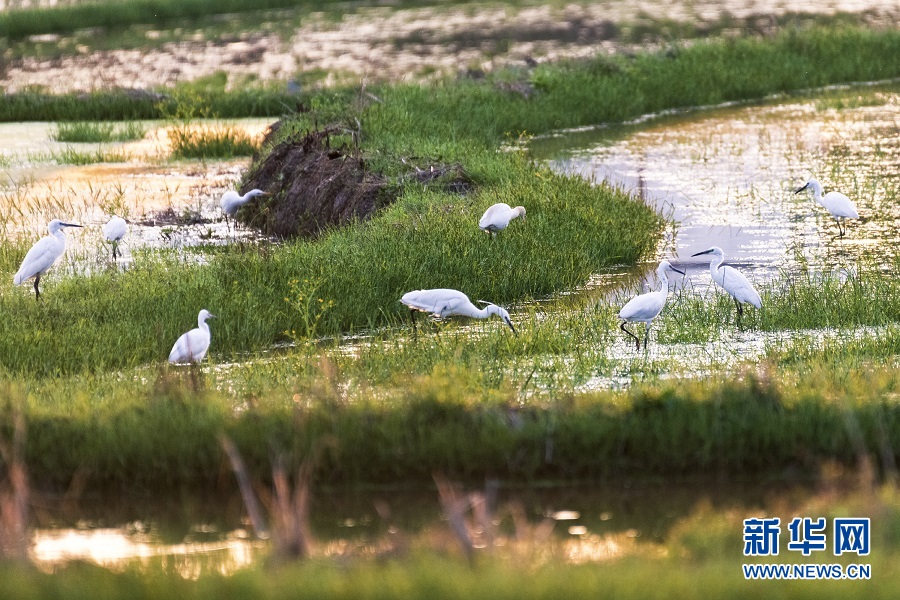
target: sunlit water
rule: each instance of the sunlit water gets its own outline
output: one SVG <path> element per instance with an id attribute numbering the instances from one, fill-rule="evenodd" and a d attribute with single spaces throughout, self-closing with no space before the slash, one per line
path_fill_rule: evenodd
<path id="1" fill-rule="evenodd" d="M 596 486 L 576 486 L 565 488 L 480 490 L 490 496 L 491 516 L 496 529 L 490 541 L 483 539 L 477 527 L 471 530 L 476 547 L 493 546 L 495 552 L 509 551 L 513 545 L 526 545 L 528 550 L 551 549 L 570 562 L 598 562 L 627 555 L 654 553 L 669 539 L 673 528 L 699 511 L 715 510 L 763 513 L 775 506 L 795 503 L 810 493 L 807 487 L 792 485 L 662 485 L 619 482 Z M 80 507 L 43 505 L 32 536 L 31 557 L 42 568 L 49 571 L 76 559 L 118 569 L 137 566 L 168 571 L 190 578 L 212 573 L 228 574 L 263 560 L 271 553 L 271 541 L 255 539 L 238 495 L 228 493 L 163 504 L 150 499 L 123 498 L 102 503 L 86 499 Z M 435 492 L 394 490 L 385 492 L 314 494 L 310 513 L 311 555 L 322 558 L 386 557 L 411 544 L 434 549 L 453 548 L 457 543 L 450 531 Z"/>
<path id="2" fill-rule="evenodd" d="M 896 83 L 879 87 L 833 90 L 811 99 L 773 101 L 769 104 L 715 108 L 682 115 L 648 118 L 629 126 L 593 128 L 534 139 L 529 150 L 556 170 L 622 188 L 674 220 L 675 226 L 667 235 L 657 259 L 667 258 L 687 273 L 685 277 L 676 276 L 670 287 L 704 295 L 719 293 L 711 280 L 707 260 L 691 256 L 714 245 L 724 249 L 727 263 L 739 268 L 758 286 L 802 269 L 850 274 L 862 264 L 890 264 L 897 260 L 900 246 L 900 94 Z M 638 358 L 642 371 L 650 370 L 654 376 L 704 376 L 760 359 L 772 349 L 800 340 L 818 339 L 819 344 L 873 333 L 867 328 L 849 331 L 726 332 L 712 342 L 697 344 L 661 344 L 652 342 L 649 350 L 636 355 L 633 343 L 625 337 L 607 350 L 607 355 L 623 365 L 619 372 L 596 374 L 584 387 L 623 387 L 640 374 L 627 367 Z M 861 219 L 849 222 L 847 235 L 840 239 L 835 220 L 807 192 L 793 193 L 811 177 L 817 177 L 827 191 L 842 191 L 856 203 Z M 644 290 L 655 289 L 655 261 L 644 266 Z M 611 294 L 603 278 L 596 280 L 608 301 L 623 303 L 629 295 Z"/>
<path id="3" fill-rule="evenodd" d="M 0 124 L 0 225 L 7 236 L 35 240 L 46 234 L 46 223 L 56 218 L 85 225 L 83 229 L 66 231 L 68 246 L 65 260 L 70 272 L 79 273 L 111 265 L 110 248 L 103 240 L 102 227 L 113 213 L 129 220 L 128 231 L 120 247 L 124 253 L 118 264 L 123 268 L 132 262 L 134 251 L 145 248 L 186 248 L 203 244 L 224 244 L 251 234 L 247 230 L 227 228 L 217 203 L 223 192 L 234 188 L 249 164 L 249 158 L 171 161 L 167 122 L 143 122 L 148 131 L 142 140 L 131 142 L 105 143 L 64 143 L 53 140 L 56 125 L 42 122 Z M 106 152 L 121 155 L 122 161 L 82 165 L 65 164 L 59 155 L 67 151 L 82 153 Z M 229 121 L 223 125 L 241 128 L 250 136 L 259 138 L 273 120 L 267 119 L 241 119 Z"/>
<path id="4" fill-rule="evenodd" d="M 636 195 L 675 221 L 678 232 L 667 241 L 661 255 L 688 269 L 689 280 L 696 287 L 709 285 L 708 261 L 690 255 L 716 245 L 724 249 L 727 263 L 743 269 L 753 281 L 764 281 L 807 264 L 814 269 L 835 270 L 856 264 L 861 258 L 890 262 L 898 256 L 900 168 L 900 95 L 895 87 L 875 92 L 863 90 L 825 99 L 711 110 L 682 117 L 664 117 L 650 124 L 580 131 L 533 142 L 531 151 L 559 171 L 605 182 Z M 842 191 L 855 202 L 862 218 L 850 222 L 847 237 L 840 239 L 835 221 L 808 193 L 794 194 L 811 177 L 817 177 L 827 191 Z"/>

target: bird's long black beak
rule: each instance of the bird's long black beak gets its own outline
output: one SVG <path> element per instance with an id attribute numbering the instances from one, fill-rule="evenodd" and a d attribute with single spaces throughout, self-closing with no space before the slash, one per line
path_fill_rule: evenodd
<path id="1" fill-rule="evenodd" d="M 519 335 L 518 334 L 512 322 L 508 319 L 504 319 L 507 324 L 511 329 L 515 336 Z"/>
<path id="2" fill-rule="evenodd" d="M 208 318 L 217 318 L 217 316 L 211 313 L 209 313 L 208 316 Z"/>
<path id="3" fill-rule="evenodd" d="M 694 257 L 711 253 L 712 252 L 712 248 L 708 250 L 697 253 L 693 255 L 691 256 Z"/>
<path id="4" fill-rule="evenodd" d="M 809 187 L 809 186 L 808 182 L 807 184 L 796 190 L 795 191 L 794 193 L 797 194 L 803 191 Z"/>
<path id="5" fill-rule="evenodd" d="M 82 225 L 67 223 L 62 223 L 62 226 L 67 227 L 83 227 Z"/>
<path id="6" fill-rule="evenodd" d="M 685 272 L 680 270 L 673 267 L 670 267 L 671 270 L 684 276 L 685 274 Z"/>

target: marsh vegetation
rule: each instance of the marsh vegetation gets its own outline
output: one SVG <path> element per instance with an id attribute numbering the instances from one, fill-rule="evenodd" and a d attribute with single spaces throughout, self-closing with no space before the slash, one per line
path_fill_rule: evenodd
<path id="1" fill-rule="evenodd" d="M 45 491 L 93 489 L 171 494 L 235 489 L 223 458 L 222 435 L 232 440 L 252 481 L 298 492 L 271 492 L 299 504 L 304 476 L 311 489 L 409 485 L 430 490 L 438 473 L 470 490 L 496 480 L 502 487 L 712 479 L 801 480 L 825 490 L 784 510 L 820 510 L 831 500 L 882 520 L 876 568 L 891 578 L 896 552 L 896 493 L 878 486 L 895 478 L 900 429 L 895 368 L 900 344 L 899 265 L 891 260 L 809 261 L 801 250 L 790 270 L 770 273 L 759 285 L 765 308 L 745 314 L 746 333 L 737 330 L 730 298 L 680 285 L 659 320 L 648 351 L 637 354 L 617 329 L 616 313 L 623 300 L 641 289 L 643 267 L 676 247 L 679 233 L 668 218 L 626 190 L 557 171 L 527 154 L 533 136 L 599 123 L 616 124 L 652 112 L 802 93 L 827 111 L 896 102 L 896 83 L 874 90 L 814 93 L 810 87 L 899 76 L 900 34 L 845 26 L 787 30 L 765 39 L 713 39 L 666 51 L 553 63 L 425 84 L 384 84 L 306 90 L 298 96 L 263 84 L 232 90 L 220 76 L 147 95 L 100 91 L 88 95 L 12 94 L 0 109 L 3 119 L 50 119 L 74 143 L 118 143 L 115 136 L 138 137 L 137 119 L 164 119 L 173 145 L 158 162 L 202 170 L 194 160 L 271 150 L 220 119 L 267 114 L 281 119 L 275 142 L 332 127 L 332 143 L 383 180 L 391 200 L 368 217 L 297 239 L 258 238 L 231 243 L 207 222 L 194 242 L 171 247 L 134 244 L 126 268 L 77 258 L 51 272 L 40 304 L 5 279 L 0 290 L 0 405 L 6 437 L 20 414 L 28 431 L 23 453 L 31 483 Z M 527 564 L 533 596 L 603 589 L 634 595 L 634 580 L 666 577 L 665 597 L 687 596 L 699 581 L 728 590 L 738 578 L 740 515 L 727 510 L 690 514 L 662 540 L 644 546 L 619 536 L 591 537 L 586 530 L 546 544 L 538 524 L 506 515 L 488 550 L 473 553 L 480 537 L 460 551 L 415 536 L 390 538 L 374 554 L 385 564 L 352 555 L 349 569 L 338 568 L 327 553 L 276 572 L 256 566 L 225 579 L 212 575 L 191 583 L 169 576 L 178 570 L 107 572 L 76 564 L 53 576 L 6 565 L 2 586 L 15 592 L 72 594 L 90 579 L 111 592 L 204 597 L 239 584 L 250 595 L 276 595 L 302 584 L 311 594 L 433 592 L 449 596 L 511 590 Z M 518 337 L 499 322 L 425 324 L 414 336 L 399 298 L 406 290 L 451 287 L 510 308 Z M 869 207 L 896 204 L 897 178 L 886 142 L 867 152 L 836 145 L 818 164 Z M 31 207 L 15 189 L 4 196 L 0 273 L 13 274 L 33 239 L 17 218 L 78 209 L 72 200 Z M 194 321 L 200 307 L 216 313 L 209 361 L 183 370 L 161 366 L 173 340 Z M 491 239 L 476 228 L 477 216 L 496 201 L 528 207 L 528 218 Z M 450 165 L 468 184 L 456 188 L 417 175 L 435 165 Z M 90 190 L 106 212 L 123 212 L 125 191 Z M 881 165 L 854 180 L 839 167 L 847 155 Z M 446 515 L 454 515 L 453 490 L 440 482 Z M 876 210 L 854 235 L 889 220 Z M 484 519 L 473 511 L 451 523 L 460 539 L 466 520 Z M 698 162 L 707 162 L 720 150 L 700 145 Z M 307 464 L 307 475 L 280 478 Z M 195 197 L 216 201 L 208 188 Z"/>

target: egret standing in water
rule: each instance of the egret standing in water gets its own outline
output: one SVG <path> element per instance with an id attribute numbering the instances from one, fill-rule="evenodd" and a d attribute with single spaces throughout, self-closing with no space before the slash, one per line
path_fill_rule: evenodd
<path id="1" fill-rule="evenodd" d="M 236 191 L 232 190 L 226 191 L 221 198 L 220 205 L 225 216 L 226 222 L 228 226 L 228 217 L 234 217 L 239 208 L 248 202 L 253 198 L 259 196 L 266 196 L 271 194 L 259 189 L 252 189 L 243 195 L 239 195 Z"/>
<path id="2" fill-rule="evenodd" d="M 795 194 L 799 193 L 809 188 L 813 193 L 815 201 L 825 207 L 828 211 L 836 220 L 838 224 L 840 237 L 843 237 L 846 232 L 846 225 L 844 222 L 847 218 L 854 219 L 859 219 L 858 212 L 853 202 L 845 195 L 839 192 L 831 191 L 823 196 L 823 189 L 821 185 L 817 180 L 813 178 L 808 181 L 804 186 L 796 190 Z"/>
<path id="3" fill-rule="evenodd" d="M 479 228 L 493 236 L 497 232 L 506 229 L 511 220 L 520 216 L 525 220 L 526 209 L 522 206 L 518 206 L 514 208 L 505 203 L 497 203 L 487 209 L 479 221 Z"/>
<path id="4" fill-rule="evenodd" d="M 68 227 L 81 227 L 81 225 L 66 223 L 58 219 L 53 219 L 48 226 L 49 236 L 45 236 L 33 245 L 26 255 L 18 271 L 14 277 L 14 284 L 19 285 L 29 278 L 34 277 L 34 288 L 36 295 L 36 299 L 40 299 L 39 282 L 42 274 L 46 272 L 64 253 L 66 244 L 63 228 Z"/>
<path id="5" fill-rule="evenodd" d="M 653 319 L 660 314 L 666 302 L 668 290 L 668 284 L 667 271 L 672 271 L 684 275 L 684 272 L 673 267 L 667 260 L 663 260 L 657 270 L 657 275 L 660 281 L 660 290 L 639 295 L 629 301 L 620 311 L 618 316 L 622 321 L 620 329 L 636 340 L 637 350 L 640 350 L 640 339 L 633 333 L 625 327 L 627 322 L 645 322 L 644 348 L 647 349 L 650 329 Z"/>
<path id="6" fill-rule="evenodd" d="M 205 357 L 211 341 L 211 335 L 209 327 L 205 320 L 216 317 L 204 308 L 198 313 L 198 327 L 187 332 L 180 336 L 174 345 L 168 358 L 169 362 L 174 364 L 178 363 L 195 362 L 199 362 Z"/>
<path id="7" fill-rule="evenodd" d="M 481 319 L 488 318 L 492 315 L 496 315 L 503 319 L 516 336 L 516 330 L 512 323 L 508 312 L 503 308 L 484 301 L 485 307 L 479 310 L 464 293 L 451 289 L 414 290 L 403 295 L 400 301 L 410 308 L 410 314 L 415 332 L 415 311 L 430 313 L 433 317 L 442 319 L 451 316 L 463 316 Z"/>
<path id="8" fill-rule="evenodd" d="M 127 222 L 122 218 L 118 216 L 113 216 L 103 228 L 103 233 L 106 240 L 112 244 L 113 260 L 115 261 L 117 257 L 117 250 L 119 241 L 124 237 L 127 229 Z"/>
<path id="9" fill-rule="evenodd" d="M 710 270 L 712 278 L 715 282 L 733 297 L 738 310 L 738 325 L 742 330 L 740 319 L 743 312 L 742 303 L 747 303 L 761 309 L 761 298 L 758 292 L 744 275 L 730 266 L 721 266 L 724 259 L 724 253 L 721 248 L 714 246 L 705 251 L 694 254 L 694 257 L 708 254 L 712 255 L 710 262 Z"/>

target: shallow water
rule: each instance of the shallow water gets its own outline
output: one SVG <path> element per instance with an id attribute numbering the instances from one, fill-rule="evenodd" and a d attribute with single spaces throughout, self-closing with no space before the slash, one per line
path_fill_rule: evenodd
<path id="1" fill-rule="evenodd" d="M 736 511 L 753 514 L 796 503 L 809 494 L 810 489 L 799 485 L 716 484 L 665 484 L 619 482 L 606 484 L 548 488 L 502 489 L 487 493 L 491 498 L 493 520 L 497 527 L 496 547 L 514 543 L 514 537 L 530 539 L 533 549 L 552 547 L 572 562 L 597 561 L 648 551 L 667 541 L 673 528 L 699 511 Z M 43 501 L 32 538 L 31 555 L 39 566 L 48 570 L 72 560 L 88 560 L 114 569 L 137 565 L 173 571 L 191 579 L 205 573 L 229 573 L 263 559 L 271 552 L 271 542 L 255 539 L 244 517 L 240 497 L 232 492 L 179 498 L 167 503 L 144 497 L 87 498 L 76 505 Z M 315 494 L 309 515 L 313 557 L 369 557 L 390 553 L 408 544 L 437 548 L 455 544 L 434 490 L 398 490 Z"/>
<path id="2" fill-rule="evenodd" d="M 84 229 L 67 231 L 68 248 L 65 259 L 71 271 L 79 272 L 109 264 L 111 251 L 102 238 L 102 228 L 112 213 L 129 220 L 128 231 L 120 247 L 124 254 L 118 265 L 127 267 L 134 251 L 143 248 L 179 248 L 204 244 L 227 243 L 234 238 L 251 235 L 244 230 L 232 231 L 224 223 L 218 203 L 222 193 L 235 187 L 249 164 L 249 158 L 179 161 L 169 160 L 168 125 L 164 122 L 142 122 L 148 131 L 142 140 L 116 143 L 63 143 L 52 140 L 55 124 L 45 122 L 0 124 L 0 157 L 4 166 L 0 180 L 0 223 L 7 236 L 19 236 L 31 242 L 46 234 L 46 224 L 55 217 L 85 225 Z M 79 166 L 60 164 L 58 155 L 67 149 L 85 153 L 99 150 L 123 153 L 125 160 Z M 270 123 L 270 119 L 228 120 L 226 126 L 243 128 L 252 138 L 261 136 Z M 217 126 L 218 122 L 206 122 L 210 126 Z"/>
<path id="3" fill-rule="evenodd" d="M 676 222 L 676 232 L 666 240 L 660 255 L 687 269 L 690 286 L 703 288 L 709 286 L 708 261 L 690 256 L 715 245 L 724 249 L 727 262 L 746 272 L 752 281 L 761 282 L 806 265 L 815 270 L 835 270 L 855 265 L 864 259 L 890 263 L 898 257 L 900 216 L 900 93 L 896 84 L 875 90 L 863 89 L 828 94 L 822 98 L 708 110 L 679 117 L 663 117 L 637 125 L 586 130 L 535 140 L 530 149 L 536 157 L 545 159 L 556 170 L 616 186 L 636 195 Z M 811 177 L 817 177 L 827 191 L 842 191 L 856 203 L 861 219 L 849 222 L 847 235 L 841 240 L 834 219 L 806 193 L 792 193 Z"/>

